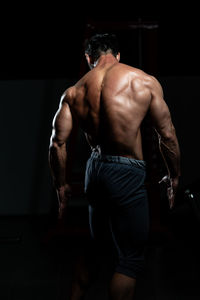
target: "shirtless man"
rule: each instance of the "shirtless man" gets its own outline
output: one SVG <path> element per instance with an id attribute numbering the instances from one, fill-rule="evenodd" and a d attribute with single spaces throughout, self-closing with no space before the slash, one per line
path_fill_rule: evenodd
<path id="1" fill-rule="evenodd" d="M 53 177 L 59 200 L 61 216 L 70 195 L 69 179 L 66 175 L 67 161 L 67 145 L 73 125 L 76 121 L 84 132 L 93 152 L 87 163 L 85 179 L 85 190 L 89 204 L 89 217 L 92 238 L 102 243 L 104 234 L 103 229 L 105 224 L 109 226 L 117 254 L 116 267 L 110 284 L 109 295 L 112 300 L 133 299 L 136 281 L 143 269 L 144 261 L 144 249 L 148 236 L 148 202 L 146 190 L 144 185 L 146 172 L 143 158 L 142 143 L 140 127 L 145 115 L 149 112 L 156 130 L 159 136 L 160 146 L 169 170 L 171 188 L 169 196 L 169 206 L 173 207 L 180 174 L 180 153 L 177 138 L 168 107 L 164 101 L 162 87 L 156 79 L 140 70 L 119 62 L 120 55 L 115 35 L 108 34 L 99 34 L 92 37 L 87 44 L 85 50 L 86 59 L 91 70 L 74 85 L 66 90 L 61 99 L 59 108 L 53 121 L 53 130 L 51 138 L 49 157 Z M 75 297 L 70 299 L 80 299 Z"/>

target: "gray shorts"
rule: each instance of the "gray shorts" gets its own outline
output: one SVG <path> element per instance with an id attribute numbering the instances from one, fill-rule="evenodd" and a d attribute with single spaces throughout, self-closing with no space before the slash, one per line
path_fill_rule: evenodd
<path id="1" fill-rule="evenodd" d="M 106 246 L 105 238 L 110 236 L 115 247 L 116 251 L 116 262 L 115 271 L 126 275 L 130 277 L 136 278 L 143 273 L 145 263 L 144 254 L 145 246 L 148 239 L 149 223 L 149 216 L 147 192 L 145 187 L 146 167 L 144 161 L 132 159 L 125 157 L 100 154 L 94 151 L 87 162 L 85 178 L 85 191 L 89 204 L 89 213 L 90 229 L 92 237 L 99 247 Z"/>

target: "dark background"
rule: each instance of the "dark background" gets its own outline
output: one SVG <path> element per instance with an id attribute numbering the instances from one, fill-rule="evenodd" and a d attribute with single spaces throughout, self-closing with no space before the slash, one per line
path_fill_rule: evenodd
<path id="1" fill-rule="evenodd" d="M 187 5 L 176 8 L 171 4 L 160 6 L 140 6 L 134 3 L 134 8 L 130 14 L 128 6 L 121 6 L 114 10 L 112 6 L 106 9 L 101 5 L 99 11 L 89 4 L 85 7 L 82 3 L 77 10 L 76 4 L 66 7 L 57 5 L 42 7 L 36 4 L 25 7 L 18 6 L 10 8 L 2 9 L 0 61 L 1 109 L 2 107 L 1 122 L 2 133 L 1 138 L 1 179 L 2 185 L 1 194 L 0 215 L 48 213 L 52 205 L 52 187 L 47 158 L 52 119 L 56 111 L 62 94 L 65 89 L 76 82 L 88 70 L 84 57 L 83 47 L 85 39 L 93 33 L 105 31 L 115 32 L 119 37 L 121 56 L 121 61 L 142 69 L 146 72 L 156 76 L 162 84 L 166 101 L 169 106 L 176 129 L 180 144 L 182 156 L 182 167 L 181 188 L 199 180 L 198 170 L 199 158 L 198 154 L 199 150 L 197 139 L 198 131 L 199 75 L 199 20 L 196 16 L 195 7 L 191 10 Z M 88 155 L 88 148 L 80 131 L 76 147 L 78 155 L 74 160 L 75 181 L 80 182 L 83 178 L 85 162 Z"/>
<path id="2" fill-rule="evenodd" d="M 200 67 L 199 20 L 199 8 L 191 1 L 186 3 L 170 2 L 120 2 L 65 2 L 39 3 L 30 1 L 25 3 L 1 3 L 0 15 L 0 101 L 1 115 L 0 119 L 1 137 L 0 160 L 0 288 L 0 298 L 4 300 L 33 299 L 66 299 L 71 278 L 71 269 L 76 256 L 87 248 L 88 236 L 88 221 L 87 204 L 83 196 L 82 186 L 86 160 L 90 153 L 82 132 L 78 131 L 74 138 L 72 173 L 73 196 L 69 206 L 67 226 L 60 226 L 57 220 L 57 199 L 52 184 L 48 162 L 48 151 L 52 120 L 59 104 L 60 98 L 65 89 L 73 84 L 88 70 L 84 59 L 83 48 L 84 39 L 94 31 L 115 31 L 119 37 L 121 49 L 121 61 L 140 68 L 157 77 L 163 87 L 165 99 L 170 109 L 180 145 L 182 174 L 175 210 L 169 211 L 167 200 L 160 191 L 157 183 L 162 167 L 151 131 L 146 130 L 147 135 L 145 152 L 150 162 L 152 172 L 149 177 L 151 222 L 150 239 L 148 245 L 147 268 L 146 276 L 139 286 L 137 299 L 195 299 L 199 299 L 199 248 L 198 244 L 200 215 L 199 194 L 199 104 Z M 108 264 L 102 260 L 102 274 L 87 299 L 103 299 L 107 283 L 103 283 Z M 188 186 L 193 194 L 193 198 L 184 196 Z"/>
<path id="3" fill-rule="evenodd" d="M 163 4 L 154 2 L 148 3 L 142 3 L 138 2 L 126 3 L 120 4 L 112 3 L 105 5 L 100 4 L 95 8 L 95 2 L 81 3 L 63 3 L 63 5 L 50 4 L 47 6 L 38 5 L 37 2 L 29 7 L 23 6 L 19 4 L 11 7 L 2 7 L 1 12 L 1 68 L 0 73 L 2 79 L 15 77 L 32 78 L 78 77 L 80 66 L 80 60 L 82 56 L 82 49 L 87 23 L 98 21 L 105 22 L 113 22 L 118 23 L 123 22 L 125 27 L 128 22 L 141 20 L 144 21 L 157 22 L 159 26 L 157 39 L 158 53 L 158 64 L 157 73 L 164 75 L 198 75 L 199 63 L 199 25 L 198 10 L 194 3 L 174 4 L 171 0 Z M 130 35 L 129 45 L 132 44 L 137 48 L 136 41 L 132 40 Z M 126 49 L 126 45 L 121 45 Z"/>

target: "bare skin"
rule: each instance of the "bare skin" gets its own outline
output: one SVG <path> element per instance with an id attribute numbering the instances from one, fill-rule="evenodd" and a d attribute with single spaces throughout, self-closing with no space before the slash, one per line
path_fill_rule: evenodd
<path id="1" fill-rule="evenodd" d="M 149 111 L 156 130 L 160 138 L 160 146 L 168 166 L 173 188 L 173 192 L 169 198 L 169 206 L 173 207 L 175 194 L 177 189 L 180 172 L 180 154 L 178 142 L 168 107 L 164 101 L 162 87 L 156 79 L 140 70 L 124 64 L 119 63 L 119 54 L 115 58 L 111 53 L 101 54 L 99 59 L 95 62 L 86 53 L 86 58 L 91 69 L 88 73 L 77 82 L 74 86 L 67 89 L 62 96 L 59 109 L 55 116 L 53 123 L 53 129 L 50 147 L 50 164 L 60 204 L 60 215 L 62 218 L 62 212 L 66 205 L 70 192 L 69 180 L 66 175 L 67 157 L 66 145 L 68 141 L 74 122 L 77 122 L 84 132 L 89 143 L 92 148 L 99 146 L 102 152 L 106 154 L 123 156 L 141 160 L 143 160 L 142 143 L 140 127 L 145 116 Z M 129 278 L 122 274 L 115 273 L 111 282 L 110 291 L 112 300 L 133 299 L 135 280 L 134 278 Z M 120 279 L 127 292 L 120 291 Z"/>

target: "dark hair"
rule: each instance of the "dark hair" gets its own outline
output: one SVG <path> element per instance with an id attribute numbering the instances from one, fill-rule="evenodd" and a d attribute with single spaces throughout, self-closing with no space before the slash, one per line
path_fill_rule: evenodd
<path id="1" fill-rule="evenodd" d="M 106 53 L 111 53 L 116 57 L 119 51 L 119 47 L 117 38 L 115 34 L 105 33 L 103 34 L 97 34 L 91 37 L 86 43 L 85 48 L 85 52 L 95 60 L 97 60 L 100 56 L 101 54 Z"/>

